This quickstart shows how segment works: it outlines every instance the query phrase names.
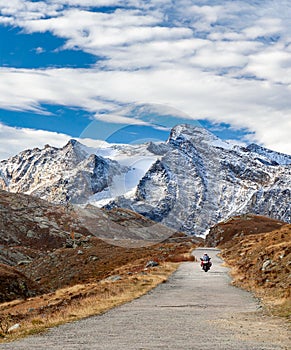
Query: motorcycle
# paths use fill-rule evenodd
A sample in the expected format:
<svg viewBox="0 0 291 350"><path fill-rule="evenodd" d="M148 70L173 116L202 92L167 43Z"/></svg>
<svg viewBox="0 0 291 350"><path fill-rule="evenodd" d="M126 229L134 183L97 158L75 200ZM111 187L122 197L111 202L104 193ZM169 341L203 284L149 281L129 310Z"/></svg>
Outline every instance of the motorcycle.
<svg viewBox="0 0 291 350"><path fill-rule="evenodd" d="M201 266L204 271L207 272L209 271L211 266L212 266L212 262L211 264L210 260L204 260L201 258L200 257L201 262Z"/></svg>

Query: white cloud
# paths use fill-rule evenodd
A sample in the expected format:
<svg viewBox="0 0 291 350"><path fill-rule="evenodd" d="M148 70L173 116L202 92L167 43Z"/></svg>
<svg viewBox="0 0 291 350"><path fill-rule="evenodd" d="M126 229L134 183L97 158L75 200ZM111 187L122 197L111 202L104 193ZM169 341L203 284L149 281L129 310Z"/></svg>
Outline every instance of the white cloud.
<svg viewBox="0 0 291 350"><path fill-rule="evenodd" d="M102 90L102 81L98 80L96 72L88 70L60 69L34 70L26 69L0 68L0 73L1 77L0 84L0 108L16 110L28 110L36 112L43 113L41 105L43 103L73 106L84 108L90 111L97 111L101 109L109 109L116 108L116 104L110 102L110 98L107 94L106 100L102 100L102 93L99 95L96 91Z"/></svg>
<svg viewBox="0 0 291 350"><path fill-rule="evenodd" d="M47 144L50 144L51 146L60 147L64 146L67 141L71 138L70 136L58 133L41 130L37 130L25 128L14 128L0 123L0 137L1 141L0 146L0 160L6 159L26 149L32 149L38 147L43 147Z"/></svg>
<svg viewBox="0 0 291 350"><path fill-rule="evenodd" d="M95 117L95 119L109 123L123 124L132 125L145 125L149 126L151 124L135 118L126 117L121 115L115 114L105 114L101 115L96 114Z"/></svg>
<svg viewBox="0 0 291 350"><path fill-rule="evenodd" d="M48 16L56 16L60 13L59 11L64 7L59 5L50 3L43 1L37 1L37 2L21 0L9 0L11 1L0 0L0 5L1 15L5 17L10 17L14 24L27 21L41 19L39 18L44 18Z"/></svg>
<svg viewBox="0 0 291 350"><path fill-rule="evenodd" d="M223 6L212 6L210 5L202 6L192 5L188 10L188 16L193 14L193 26L194 26L196 30L202 30L200 31L209 30L210 26L218 20L220 16L223 11Z"/></svg>
<svg viewBox="0 0 291 350"><path fill-rule="evenodd" d="M257 21L254 26L247 27L247 28L243 30L243 32L246 36L247 38L251 39L255 39L259 37L264 37L276 34L278 34L282 31L281 20L277 18L262 18Z"/></svg>
<svg viewBox="0 0 291 350"><path fill-rule="evenodd" d="M223 68L236 67L242 67L247 64L248 60L246 56L243 55L238 52L231 52L230 50L224 49L215 48L210 46L200 50L194 57L189 60L194 65L199 67L203 67L207 69Z"/></svg>
<svg viewBox="0 0 291 350"><path fill-rule="evenodd" d="M248 0L240 1L207 0L203 1L178 0L151 0L147 1L133 0L99 0L97 6L121 6L110 13L96 12L96 0L52 0L48 1L0 0L0 23L18 26L28 33L48 31L66 40L63 49L81 50L102 58L92 69L0 69L0 108L31 110L43 113L42 103L79 107L101 115L100 111L108 110L107 120L112 120L113 112L117 106L133 103L152 103L169 105L188 114L193 118L207 118L219 122L228 122L237 127L245 127L256 133L257 141L275 149L291 153L291 141L285 130L290 130L291 101L290 96L291 59L290 54L291 10L288 0L276 1L269 0L255 1ZM118 122L130 122L132 116L118 115Z"/></svg>
<svg viewBox="0 0 291 350"><path fill-rule="evenodd" d="M180 64L190 65L190 58L194 55L196 51L205 46L208 45L208 41L200 39L182 39L176 40L159 40L143 43L136 43L129 46L130 47L122 48L112 49L111 59L105 62L105 67L109 69L119 69L136 70L137 68L160 67L164 69L165 65L181 63ZM97 64L102 67L102 62Z"/></svg>
<svg viewBox="0 0 291 350"><path fill-rule="evenodd" d="M98 2L95 1L97 0L51 0L52 3L56 3L62 5L67 4L65 5L76 6L91 6L95 7L110 6L117 6L122 4L122 1L118 0L98 0Z"/></svg>
<svg viewBox="0 0 291 350"><path fill-rule="evenodd" d="M271 127L272 122L284 131L289 129L288 117L291 109L290 90L286 86L259 81L236 79L229 76L215 76L209 72L202 72L196 69L181 67L176 66L167 70L119 71L102 71L87 69L48 69L44 71L16 70L2 69L0 85L0 91L7 93L1 101L2 108L8 107L13 104L15 108L24 108L37 109L39 103L55 103L83 108L90 110L100 110L105 106L112 110L112 105L104 103L96 103L96 99L103 101L112 100L118 101L123 104L132 103L153 103L171 106L186 113L194 119L208 118L217 122L224 121L236 126L249 128L263 137L261 130ZM291 149L290 138L288 135L285 140L286 145ZM24 89L24 85L29 83L34 89ZM264 143L268 145L267 141L264 137Z"/></svg>
<svg viewBox="0 0 291 350"><path fill-rule="evenodd" d="M244 71L255 76L266 80L273 83L291 84L291 52L286 50L285 46L279 43L260 52L254 54L249 57L249 62L247 66Z"/></svg>
<svg viewBox="0 0 291 350"><path fill-rule="evenodd" d="M37 47L36 49L35 47L35 52L38 54L44 53L45 51L46 50L42 47Z"/></svg>
<svg viewBox="0 0 291 350"><path fill-rule="evenodd" d="M250 121L250 128L255 130L255 134L248 136L249 141L261 144L268 147L270 149L274 150L291 155L291 143L290 138L291 122L290 115L287 114L283 115L279 115L276 122L277 114L278 113L274 113L272 118L268 117L260 118L261 128L254 120Z"/></svg>

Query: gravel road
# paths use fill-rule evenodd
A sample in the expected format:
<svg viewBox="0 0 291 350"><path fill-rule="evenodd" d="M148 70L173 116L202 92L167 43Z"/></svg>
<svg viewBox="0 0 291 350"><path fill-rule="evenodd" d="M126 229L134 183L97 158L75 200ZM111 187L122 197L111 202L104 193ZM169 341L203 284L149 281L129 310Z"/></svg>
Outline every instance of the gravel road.
<svg viewBox="0 0 291 350"><path fill-rule="evenodd" d="M258 350L291 349L287 325L281 320L263 315L256 300L248 293L230 285L230 281L226 268L221 266L221 260L214 255L219 251L213 249L207 249L213 263L212 269L206 273L202 271L198 263L183 263L166 283L162 284L146 295L132 302L112 310L104 314L54 328L44 334L31 337L16 342L0 345L0 349L27 350L35 349L78 350L108 349L113 350L186 349L197 349L206 348L212 350ZM200 257L206 249L193 251L195 256Z"/></svg>

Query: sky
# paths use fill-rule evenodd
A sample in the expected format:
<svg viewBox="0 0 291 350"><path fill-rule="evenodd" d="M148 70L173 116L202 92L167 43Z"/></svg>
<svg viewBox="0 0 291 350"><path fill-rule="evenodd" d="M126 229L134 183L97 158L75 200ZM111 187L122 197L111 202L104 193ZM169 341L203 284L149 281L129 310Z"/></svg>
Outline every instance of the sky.
<svg viewBox="0 0 291 350"><path fill-rule="evenodd" d="M61 147L72 137L91 143L93 138L111 142L136 143L151 140L165 140L174 124L185 123L201 125L226 140L240 144L256 143L277 151L291 154L291 4L289 0L226 0L50 0L46 1L28 0L0 0L0 159L4 159L25 149L48 144Z"/></svg>

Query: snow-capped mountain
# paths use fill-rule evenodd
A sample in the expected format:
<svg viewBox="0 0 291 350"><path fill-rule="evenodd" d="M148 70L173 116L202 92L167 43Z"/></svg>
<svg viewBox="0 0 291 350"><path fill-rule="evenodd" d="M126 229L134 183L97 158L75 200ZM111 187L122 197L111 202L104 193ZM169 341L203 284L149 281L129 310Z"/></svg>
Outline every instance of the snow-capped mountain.
<svg viewBox="0 0 291 350"><path fill-rule="evenodd" d="M290 165L291 163L291 156L281 153L273 151L255 144L250 144L246 149L254 153L257 153L258 157L258 160L269 165Z"/></svg>
<svg viewBox="0 0 291 350"><path fill-rule="evenodd" d="M234 146L218 138L203 128L186 125L179 125L174 127L166 144L168 151L162 158L157 160L141 180L134 195L130 198L121 196L107 206L110 208L116 206L129 208L154 220L192 234L203 234L209 227L218 222L236 214L248 212L264 215L290 222L291 192L291 157L267 150L261 147L252 145L248 148Z"/></svg>
<svg viewBox="0 0 291 350"><path fill-rule="evenodd" d="M97 148L86 147L76 140L71 140L62 148L56 148L48 145L43 149L26 150L13 157L0 162L0 188L12 192L18 192L30 194L55 203L67 203L80 204L89 202L101 206L118 196L132 190L158 156L152 152L147 150L148 145L111 145L104 142Z"/></svg>
<svg viewBox="0 0 291 350"><path fill-rule="evenodd" d="M198 235L202 234L211 226L234 215L247 212L264 215L290 222L291 192L291 156L275 152L253 144L245 148L233 145L221 140L203 128L186 125L179 125L173 128L167 142L136 145L103 144L96 148L86 147L77 141L72 140L62 148L46 147L42 149L27 150L7 160L0 162L0 188L13 192L21 192L34 195L55 203L90 203L98 206L121 207L133 210L149 218L188 233Z"/></svg>

